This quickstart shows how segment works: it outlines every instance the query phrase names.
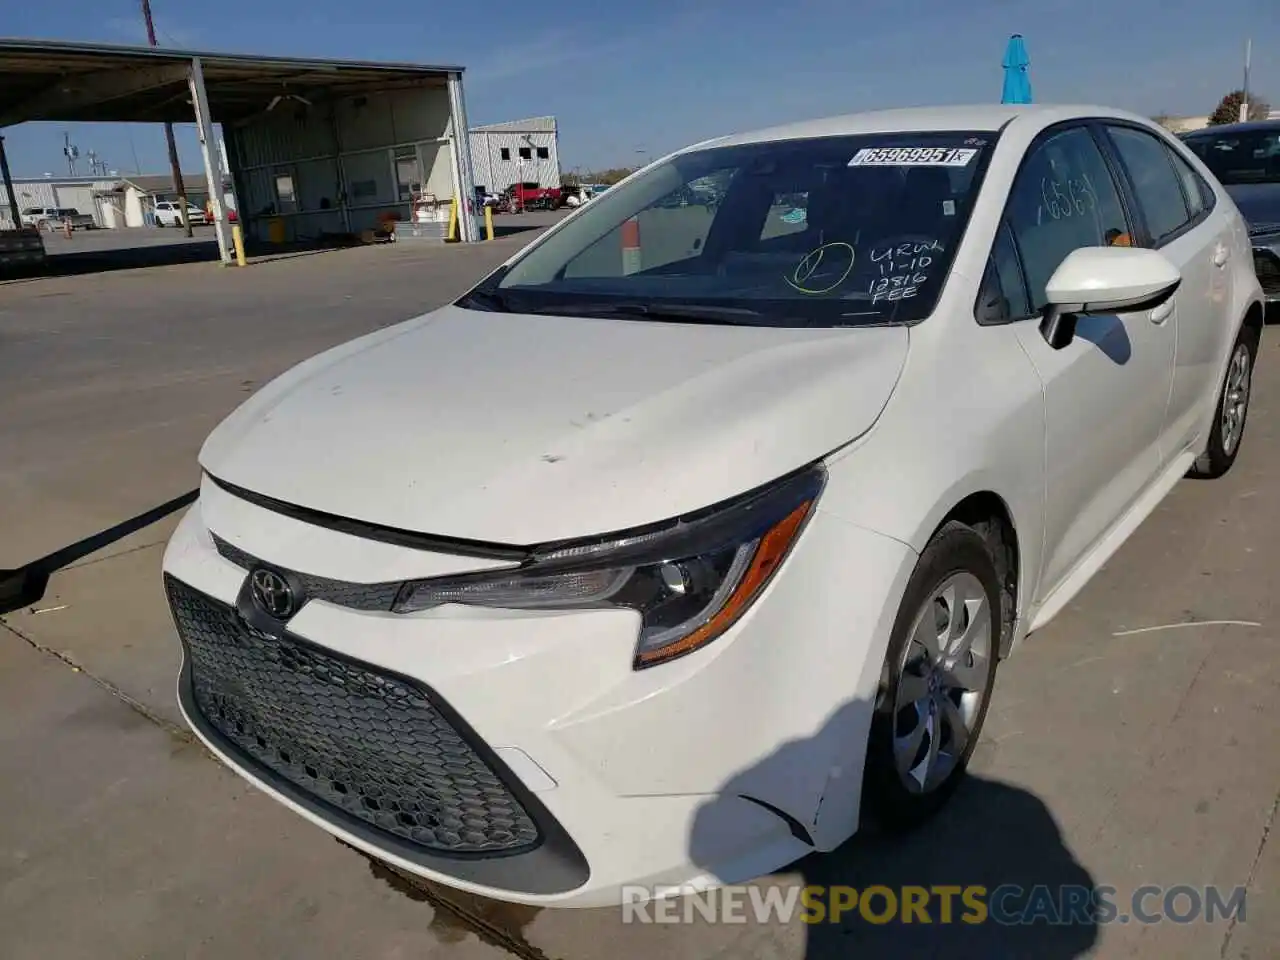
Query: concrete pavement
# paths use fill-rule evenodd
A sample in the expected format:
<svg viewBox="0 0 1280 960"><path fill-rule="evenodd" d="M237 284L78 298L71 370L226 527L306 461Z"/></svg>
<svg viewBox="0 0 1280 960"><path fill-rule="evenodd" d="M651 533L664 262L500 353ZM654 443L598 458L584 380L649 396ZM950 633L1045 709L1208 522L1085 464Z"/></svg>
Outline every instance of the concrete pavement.
<svg viewBox="0 0 1280 960"><path fill-rule="evenodd" d="M159 589L159 558L173 517L95 551L55 574L39 602L3 618L0 634L0 955L7 957L497 957L817 958L856 956L1258 958L1280 956L1280 857L1273 834L1280 786L1280 610L1274 597L1280 558L1280 507L1273 494L1280 453L1274 418L1280 403L1280 338L1272 327L1264 340L1244 450L1232 474L1216 482L1184 482L1068 610L1003 666L974 777L944 816L903 843L868 836L760 882L764 885L1114 885L1121 901L1140 884L1249 886L1244 922L1026 926L876 926L854 916L839 924L623 925L618 911L540 911L501 905L408 885L249 788L204 755L181 726L172 691L179 656ZM262 381L317 350L442 303L525 241L513 238L471 248L370 248L296 257L230 273L209 263L0 285L0 567L15 566L78 541L192 488L196 452L208 428Z"/></svg>

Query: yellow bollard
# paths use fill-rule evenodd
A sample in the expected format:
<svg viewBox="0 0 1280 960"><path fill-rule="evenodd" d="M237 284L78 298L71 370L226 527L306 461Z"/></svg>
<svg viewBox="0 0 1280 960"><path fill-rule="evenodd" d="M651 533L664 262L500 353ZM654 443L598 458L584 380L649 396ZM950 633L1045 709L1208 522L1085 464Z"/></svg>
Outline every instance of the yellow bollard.
<svg viewBox="0 0 1280 960"><path fill-rule="evenodd" d="M452 242L455 238L455 234L459 227L458 220L458 210L456 197L451 201L450 208L450 216L447 230L446 239Z"/></svg>
<svg viewBox="0 0 1280 960"><path fill-rule="evenodd" d="M486 240L494 240L493 210L491 206L486 204L484 208L484 214L486 234Z"/></svg>
<svg viewBox="0 0 1280 960"><path fill-rule="evenodd" d="M236 259L238 266L243 267L247 265L241 228L239 222L232 225L232 238L235 251Z"/></svg>

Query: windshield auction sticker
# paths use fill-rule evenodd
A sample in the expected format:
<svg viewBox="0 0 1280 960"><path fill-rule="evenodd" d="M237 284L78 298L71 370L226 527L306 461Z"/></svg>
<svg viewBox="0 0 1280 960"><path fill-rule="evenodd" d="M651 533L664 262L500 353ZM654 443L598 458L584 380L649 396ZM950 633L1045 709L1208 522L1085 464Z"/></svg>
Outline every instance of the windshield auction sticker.
<svg viewBox="0 0 1280 960"><path fill-rule="evenodd" d="M925 166L958 167L967 166L979 151L975 148L917 147L905 146L903 147L865 148L861 150L849 161L848 166L896 166L919 167Z"/></svg>

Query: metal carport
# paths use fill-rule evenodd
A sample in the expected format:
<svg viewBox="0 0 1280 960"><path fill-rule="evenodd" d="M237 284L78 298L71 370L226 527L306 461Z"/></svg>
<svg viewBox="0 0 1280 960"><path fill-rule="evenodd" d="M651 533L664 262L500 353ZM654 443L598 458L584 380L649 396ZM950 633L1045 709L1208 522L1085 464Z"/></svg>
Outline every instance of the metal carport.
<svg viewBox="0 0 1280 960"><path fill-rule="evenodd" d="M440 184L444 175L437 153L448 158L448 200L475 197L461 67L216 53L147 47L0 38L0 128L28 121L196 122L223 262L231 261L223 185L230 179L246 237L261 237L270 221L278 234L282 224L293 224L294 237L322 230L357 231L391 212L408 215L414 195L424 194L433 174ZM472 203L459 202L459 240L478 241L479 231ZM224 171L211 126L222 124L230 171ZM425 158L434 145L433 171L424 171Z"/></svg>

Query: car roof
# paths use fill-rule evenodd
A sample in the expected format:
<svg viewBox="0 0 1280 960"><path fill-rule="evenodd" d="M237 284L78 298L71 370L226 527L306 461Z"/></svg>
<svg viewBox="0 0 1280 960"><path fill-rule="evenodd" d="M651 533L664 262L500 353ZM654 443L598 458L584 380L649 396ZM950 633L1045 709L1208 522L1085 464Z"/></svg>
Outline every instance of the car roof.
<svg viewBox="0 0 1280 960"><path fill-rule="evenodd" d="M967 105L902 108L863 112L791 123L723 137L697 144L696 148L735 145L791 139L885 133L962 131L997 132L1014 120L1041 127L1071 119L1093 117L1120 119L1150 124L1148 118L1111 107L1090 105L1054 104L1015 105L1009 104L977 104Z"/></svg>
<svg viewBox="0 0 1280 960"><path fill-rule="evenodd" d="M1182 134L1183 140L1198 137L1256 132L1268 132L1280 130L1280 120L1261 120L1240 123L1216 125Z"/></svg>

